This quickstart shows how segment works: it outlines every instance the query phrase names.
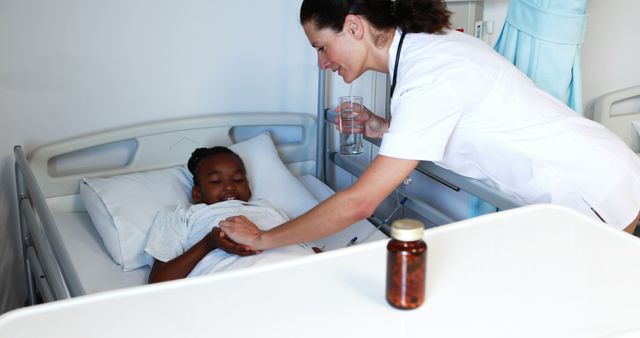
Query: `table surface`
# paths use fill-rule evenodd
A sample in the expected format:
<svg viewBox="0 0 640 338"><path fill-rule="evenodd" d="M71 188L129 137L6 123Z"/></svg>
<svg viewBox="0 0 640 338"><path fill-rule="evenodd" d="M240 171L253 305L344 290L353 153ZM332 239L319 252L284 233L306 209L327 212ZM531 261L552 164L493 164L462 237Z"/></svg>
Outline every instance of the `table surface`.
<svg viewBox="0 0 640 338"><path fill-rule="evenodd" d="M535 205L488 215L427 230L424 235L428 245L426 304L415 310L405 311L393 309L385 302L386 241L374 242L279 263L190 279L100 293L11 311L0 317L0 337L7 337L210 337L216 335L246 337L250 335L265 337L524 337L640 337L640 239L605 226L566 208L547 205Z"/></svg>

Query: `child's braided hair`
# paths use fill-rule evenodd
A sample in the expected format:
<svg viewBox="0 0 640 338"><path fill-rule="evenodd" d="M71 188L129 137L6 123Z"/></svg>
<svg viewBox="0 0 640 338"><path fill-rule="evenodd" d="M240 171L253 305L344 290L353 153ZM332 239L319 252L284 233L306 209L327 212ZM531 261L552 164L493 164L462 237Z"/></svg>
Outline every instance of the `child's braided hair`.
<svg viewBox="0 0 640 338"><path fill-rule="evenodd" d="M209 148L198 148L193 151L188 161L187 166L189 170L193 176L194 185L198 185L198 178L196 174L199 165L202 160L207 157L219 154L231 154L238 160L242 167L242 169L246 174L246 169L244 163L239 155L230 149L226 147L222 146L216 146Z"/></svg>

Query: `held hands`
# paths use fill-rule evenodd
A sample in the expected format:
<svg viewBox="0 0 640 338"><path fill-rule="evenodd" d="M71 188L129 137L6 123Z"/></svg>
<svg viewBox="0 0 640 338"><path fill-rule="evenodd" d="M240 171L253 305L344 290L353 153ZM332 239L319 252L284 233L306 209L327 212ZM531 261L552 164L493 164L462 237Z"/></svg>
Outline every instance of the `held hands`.
<svg viewBox="0 0 640 338"><path fill-rule="evenodd" d="M248 246L236 243L224 232L218 227L214 227L208 235L210 242L214 248L218 248L223 250L229 253L241 256L248 256L258 254L262 252L258 250L253 250Z"/></svg>
<svg viewBox="0 0 640 338"><path fill-rule="evenodd" d="M246 246L255 247L259 244L263 231L258 229L256 225L244 216L240 215L241 216L232 216L221 222L219 224L223 231L230 239Z"/></svg>
<svg viewBox="0 0 640 338"><path fill-rule="evenodd" d="M381 138L388 129L388 122L383 118L376 115L363 105L361 106L361 112L356 119L363 122L365 127L364 136L372 138ZM335 110L338 114L335 121L337 130L342 132L341 128L340 117L340 113L342 110L342 106L338 105ZM352 131L344 129L348 132Z"/></svg>

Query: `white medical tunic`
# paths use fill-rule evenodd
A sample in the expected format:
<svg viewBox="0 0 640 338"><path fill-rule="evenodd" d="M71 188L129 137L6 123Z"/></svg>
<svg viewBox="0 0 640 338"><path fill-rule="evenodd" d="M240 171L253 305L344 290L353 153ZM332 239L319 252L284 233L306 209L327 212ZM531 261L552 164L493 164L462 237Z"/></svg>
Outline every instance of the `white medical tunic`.
<svg viewBox="0 0 640 338"><path fill-rule="evenodd" d="M591 207L611 226L622 230L634 220L640 209L640 160L623 141L600 124L581 116L536 86L522 73L483 42L463 33L453 31L443 35L421 34L406 34L401 52L395 91L391 104L392 118L388 132L383 137L380 154L390 157L431 161L461 175L480 180L512 196L525 204L550 203L563 205L597 218ZM389 69L392 77L401 32L397 31L389 51Z"/></svg>

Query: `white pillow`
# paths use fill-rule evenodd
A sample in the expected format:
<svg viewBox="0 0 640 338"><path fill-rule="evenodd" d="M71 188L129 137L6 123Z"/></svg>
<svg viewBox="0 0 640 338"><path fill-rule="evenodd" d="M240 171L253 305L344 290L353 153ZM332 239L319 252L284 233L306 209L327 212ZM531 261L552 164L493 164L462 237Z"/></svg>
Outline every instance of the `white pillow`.
<svg viewBox="0 0 640 338"><path fill-rule="evenodd" d="M89 215L108 252L116 263L121 266L125 272L151 263L151 257L143 251L148 230L158 210L181 203L190 202L192 178L188 170L183 166L172 168L114 176L106 178L86 178L81 181L80 188L80 196Z"/></svg>
<svg viewBox="0 0 640 338"><path fill-rule="evenodd" d="M290 218L294 218L302 214L314 206L318 202L304 186L288 169L279 157L277 150L269 134L263 133L255 137L229 146L229 148L238 154L243 160L246 169L253 198L261 198L267 200L272 206L285 212Z"/></svg>
<svg viewBox="0 0 640 338"><path fill-rule="evenodd" d="M165 207L191 201L192 176L184 166L173 168L113 176L106 178L86 178L82 180L80 187L81 198L107 250L115 262L126 271L150 264L153 259L143 251L148 231L157 212ZM244 160L253 197L266 199L275 207L284 211L292 218L300 215L315 205L317 201L298 179L294 177L282 162L268 132L238 143L229 147Z"/></svg>

